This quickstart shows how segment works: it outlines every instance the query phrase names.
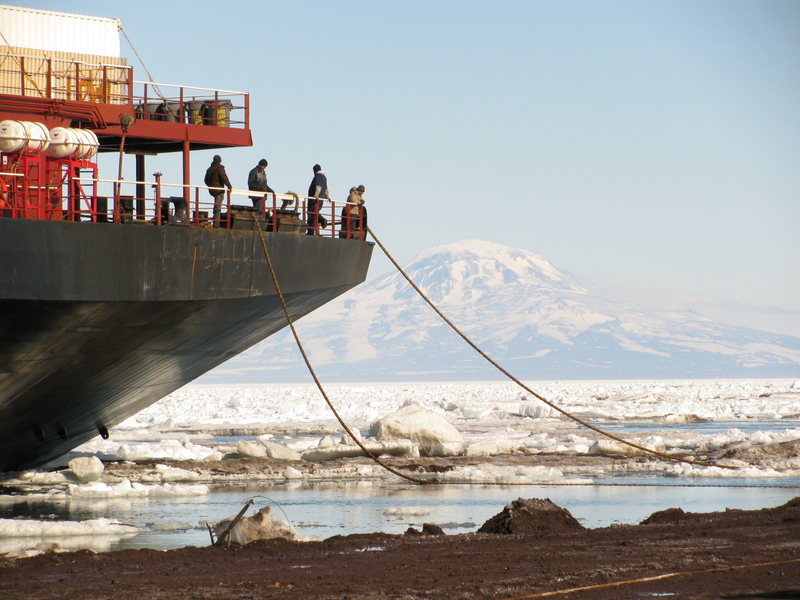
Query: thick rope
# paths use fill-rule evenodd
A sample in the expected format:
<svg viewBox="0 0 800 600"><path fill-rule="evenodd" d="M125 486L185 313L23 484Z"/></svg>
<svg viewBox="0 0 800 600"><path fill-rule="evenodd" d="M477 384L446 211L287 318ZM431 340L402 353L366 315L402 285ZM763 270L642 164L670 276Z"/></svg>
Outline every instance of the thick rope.
<svg viewBox="0 0 800 600"><path fill-rule="evenodd" d="M158 86L155 81L135 47L120 23L118 25L119 30L123 35L127 41L140 63L147 74L153 88L156 92L159 97L165 102L167 102L167 99Z"/></svg>
<svg viewBox="0 0 800 600"><path fill-rule="evenodd" d="M285 315L299 350L314 381L327 404L344 430L363 452L379 465L388 471L404 479L420 484L438 484L441 482L434 480L423 480L403 473L393 468L382 461L371 452L350 429L334 407L317 376L304 350L287 307L285 300L278 283L276 275L266 243L257 216L253 215L255 227L258 232L262 247L265 253L271 276L280 300Z"/></svg>
<svg viewBox="0 0 800 600"><path fill-rule="evenodd" d="M387 257L406 280L430 307L468 344L485 359L520 387L564 416L587 428L613 440L646 453L673 461L702 466L713 466L730 469L737 469L735 467L688 459L669 455L646 447L624 439L602 430L584 421L549 401L531 389L507 371L484 352L453 324L433 303L425 294L411 279L394 259L368 226L366 229Z"/></svg>
<svg viewBox="0 0 800 600"><path fill-rule="evenodd" d="M800 562L800 559L789 559L789 560L743 565L728 567L716 567L702 570L671 573L642 578L589 586L559 590L523 596L501 599L504 600L529 600L573 593L576 592L594 590L612 587L617 587L626 585L656 581L681 576L703 574L717 572L722 573L726 571L741 570L755 568L775 566Z"/></svg>

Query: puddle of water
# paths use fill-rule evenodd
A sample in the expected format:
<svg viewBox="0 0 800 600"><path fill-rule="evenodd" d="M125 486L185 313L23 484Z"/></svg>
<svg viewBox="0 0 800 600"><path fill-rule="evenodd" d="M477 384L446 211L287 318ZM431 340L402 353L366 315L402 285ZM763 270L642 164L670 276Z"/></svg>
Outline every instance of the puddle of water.
<svg viewBox="0 0 800 600"><path fill-rule="evenodd" d="M211 542L203 521L216 521L237 514L248 498L255 498L255 506L246 515L269 504L275 517L287 518L302 536L318 536L322 539L335 535L378 532L401 534L410 526L419 527L426 522L438 524L449 534L475 531L488 519L502 510L503 506L518 498L547 498L570 511L584 526L593 528L616 524L635 524L659 510L677 506L688 512L706 512L733 509L757 509L781 505L799 493L800 479L760 480L689 481L682 479L620 477L596 481L607 485L581 486L557 486L537 485L511 486L453 485L428 487L372 482L345 482L258 484L235 487L215 487L208 496L185 498L103 500L67 499L54 502L21 498L0 503L0 518L27 517L79 521L104 517L140 527L144 531L134 537L110 542L109 549L144 548L166 549L191 545L204 546Z"/></svg>

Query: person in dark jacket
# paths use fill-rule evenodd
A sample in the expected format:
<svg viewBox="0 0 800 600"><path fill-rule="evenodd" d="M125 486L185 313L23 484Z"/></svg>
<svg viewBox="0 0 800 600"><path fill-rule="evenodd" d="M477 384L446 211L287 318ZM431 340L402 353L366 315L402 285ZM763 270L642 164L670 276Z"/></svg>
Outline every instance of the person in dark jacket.
<svg viewBox="0 0 800 600"><path fill-rule="evenodd" d="M320 212L325 199L330 199L327 184L327 179L319 164L313 166L314 176L308 190L307 223L308 228L307 235L317 235L320 222ZM325 225L323 219L323 226Z"/></svg>
<svg viewBox="0 0 800 600"><path fill-rule="evenodd" d="M268 165L267 159L261 159L256 167L249 172L248 179L248 190L262 192L262 194L257 196L250 196L253 206L261 209L262 214L266 214L262 203L265 199L267 193L275 193L268 185L265 170Z"/></svg>
<svg viewBox="0 0 800 600"><path fill-rule="evenodd" d="M209 192L214 198L213 227L217 228L221 226L220 218L221 216L221 205L225 196L225 187L232 191L232 186L228 178L220 156L215 154L211 165L206 172L204 181L206 186L209 188Z"/></svg>

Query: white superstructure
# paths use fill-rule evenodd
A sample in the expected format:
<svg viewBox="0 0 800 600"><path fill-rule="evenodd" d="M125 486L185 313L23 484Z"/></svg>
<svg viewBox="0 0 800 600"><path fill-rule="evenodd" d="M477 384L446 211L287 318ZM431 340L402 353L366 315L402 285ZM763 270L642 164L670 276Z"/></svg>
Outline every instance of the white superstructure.
<svg viewBox="0 0 800 600"><path fill-rule="evenodd" d="M4 45L55 52L110 57L120 57L119 20L39 10L12 6L0 5L0 31L5 39L0 38L0 49Z"/></svg>

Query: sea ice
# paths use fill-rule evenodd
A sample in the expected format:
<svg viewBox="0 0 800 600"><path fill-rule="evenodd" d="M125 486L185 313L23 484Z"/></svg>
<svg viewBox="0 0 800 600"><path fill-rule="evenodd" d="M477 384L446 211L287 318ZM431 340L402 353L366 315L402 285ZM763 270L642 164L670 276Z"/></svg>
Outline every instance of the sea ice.
<svg viewBox="0 0 800 600"><path fill-rule="evenodd" d="M419 446L420 455L428 455L436 444L451 442L462 442L463 438L456 428L442 417L413 403L398 410L394 413L374 423L369 433L379 441L403 439L410 440Z"/></svg>
<svg viewBox="0 0 800 600"><path fill-rule="evenodd" d="M136 482L132 483L127 479L115 485L109 485L103 482L96 482L86 485L70 485L67 489L67 494L72 497L79 498L104 499L135 497L176 497L204 495L208 494L208 486L202 484L188 485L167 483L151 485Z"/></svg>
<svg viewBox="0 0 800 600"><path fill-rule="evenodd" d="M104 466L101 460L94 456L90 457L80 457L72 459L68 464L69 468L78 480L84 483L94 481L100 478L104 470Z"/></svg>
<svg viewBox="0 0 800 600"><path fill-rule="evenodd" d="M101 535L134 534L140 532L139 528L103 518L79 522L71 521L56 521L20 519L0 519L0 538L7 537L48 537L86 535Z"/></svg>
<svg viewBox="0 0 800 600"><path fill-rule="evenodd" d="M499 447L495 442L489 441L482 441L484 442L479 442L468 444L465 449L465 456L493 456L499 454Z"/></svg>
<svg viewBox="0 0 800 600"><path fill-rule="evenodd" d="M335 446L311 448L302 454L302 459L311 462L322 462L359 456L367 456L359 446L340 444ZM419 453L417 446L409 440L399 439L379 442L371 441L362 442L364 446L371 453L376 456L388 455L393 456L418 457Z"/></svg>
<svg viewBox="0 0 800 600"><path fill-rule="evenodd" d="M391 507L384 510L382 515L389 517L402 517L425 516L430 514L430 509L423 507L419 507L405 506L403 507Z"/></svg>
<svg viewBox="0 0 800 600"><path fill-rule="evenodd" d="M157 464L155 467L155 471L159 476L160 480L164 482L177 482L198 481L202 479L202 475L194 471L172 467L162 464Z"/></svg>
<svg viewBox="0 0 800 600"><path fill-rule="evenodd" d="M262 439L263 436L258 438L265 450L267 456L273 459L280 460L292 461L301 459L301 454L295 450L286 447L278 443L270 441L267 439Z"/></svg>
<svg viewBox="0 0 800 600"><path fill-rule="evenodd" d="M293 467L286 467L283 474L285 478L290 480L297 479L303 479L303 472Z"/></svg>
<svg viewBox="0 0 800 600"><path fill-rule="evenodd" d="M287 522L281 519L271 517L271 507L265 507L260 510L252 517L243 517L231 528L231 524L235 517L231 516L215 524L214 530L218 538L229 529L231 530L225 540L244 545L259 540L280 538L295 541L303 541L292 526Z"/></svg>
<svg viewBox="0 0 800 600"><path fill-rule="evenodd" d="M452 457L464 455L465 447L465 443L461 442L447 442L436 444L430 451L429 455L433 457Z"/></svg>
<svg viewBox="0 0 800 600"><path fill-rule="evenodd" d="M238 453L243 456L259 458L267 458L267 449L261 444L243 440L238 441Z"/></svg>

